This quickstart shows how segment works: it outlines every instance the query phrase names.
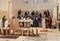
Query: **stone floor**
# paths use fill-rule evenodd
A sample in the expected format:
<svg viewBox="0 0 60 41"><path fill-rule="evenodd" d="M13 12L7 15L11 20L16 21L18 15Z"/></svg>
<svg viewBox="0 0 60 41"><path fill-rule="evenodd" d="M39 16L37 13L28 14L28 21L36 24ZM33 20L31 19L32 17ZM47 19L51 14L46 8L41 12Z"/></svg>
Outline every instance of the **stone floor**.
<svg viewBox="0 0 60 41"><path fill-rule="evenodd" d="M39 37L34 37L22 36L18 36L20 37L16 39L12 39L0 38L0 41L60 41L60 31L52 29L53 30L50 29L48 30L53 32L41 32Z"/></svg>

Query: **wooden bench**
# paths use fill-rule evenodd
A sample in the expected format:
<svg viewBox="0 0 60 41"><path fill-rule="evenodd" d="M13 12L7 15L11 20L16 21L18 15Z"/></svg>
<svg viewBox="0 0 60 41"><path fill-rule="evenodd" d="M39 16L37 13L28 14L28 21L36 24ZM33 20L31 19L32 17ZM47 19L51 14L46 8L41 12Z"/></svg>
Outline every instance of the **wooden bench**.
<svg viewBox="0 0 60 41"><path fill-rule="evenodd" d="M10 30L8 29L1 29L2 33L1 31L2 35L10 35Z"/></svg>
<svg viewBox="0 0 60 41"><path fill-rule="evenodd" d="M26 30L22 30L22 36L39 36L38 29L37 29L34 31L33 29L29 30L30 29ZM35 31L37 33L34 33Z"/></svg>

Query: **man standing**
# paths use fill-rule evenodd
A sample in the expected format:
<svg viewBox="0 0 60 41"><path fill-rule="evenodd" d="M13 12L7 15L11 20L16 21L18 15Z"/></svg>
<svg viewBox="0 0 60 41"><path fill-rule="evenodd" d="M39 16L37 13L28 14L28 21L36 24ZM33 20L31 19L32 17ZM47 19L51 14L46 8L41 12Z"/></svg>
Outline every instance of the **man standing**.
<svg viewBox="0 0 60 41"><path fill-rule="evenodd" d="M18 12L18 14L17 18L20 19L21 19L21 8Z"/></svg>
<svg viewBox="0 0 60 41"><path fill-rule="evenodd" d="M6 17L4 16L3 15L2 22L3 27L5 27L5 25Z"/></svg>

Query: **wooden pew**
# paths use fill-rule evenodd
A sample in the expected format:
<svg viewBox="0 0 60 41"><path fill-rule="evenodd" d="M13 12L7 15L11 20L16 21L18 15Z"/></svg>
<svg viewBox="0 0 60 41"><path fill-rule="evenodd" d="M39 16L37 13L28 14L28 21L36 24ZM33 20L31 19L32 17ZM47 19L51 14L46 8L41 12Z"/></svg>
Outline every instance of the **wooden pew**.
<svg viewBox="0 0 60 41"><path fill-rule="evenodd" d="M4 29L1 29L2 33L2 35L10 35L10 29L6 29L8 28Z"/></svg>
<svg viewBox="0 0 60 41"><path fill-rule="evenodd" d="M38 29L35 29L36 30L34 31L34 29L29 30L30 29L26 30L23 29L22 32L22 36L39 36ZM35 33L33 32L36 32L37 33Z"/></svg>

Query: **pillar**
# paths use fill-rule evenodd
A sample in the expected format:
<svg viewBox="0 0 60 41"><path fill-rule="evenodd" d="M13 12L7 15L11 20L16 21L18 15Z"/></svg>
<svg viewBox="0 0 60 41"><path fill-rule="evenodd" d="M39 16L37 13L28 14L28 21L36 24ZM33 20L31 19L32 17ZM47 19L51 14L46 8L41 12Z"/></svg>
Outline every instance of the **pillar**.
<svg viewBox="0 0 60 41"><path fill-rule="evenodd" d="M8 5L8 7L9 19L12 18L12 0L9 0Z"/></svg>

